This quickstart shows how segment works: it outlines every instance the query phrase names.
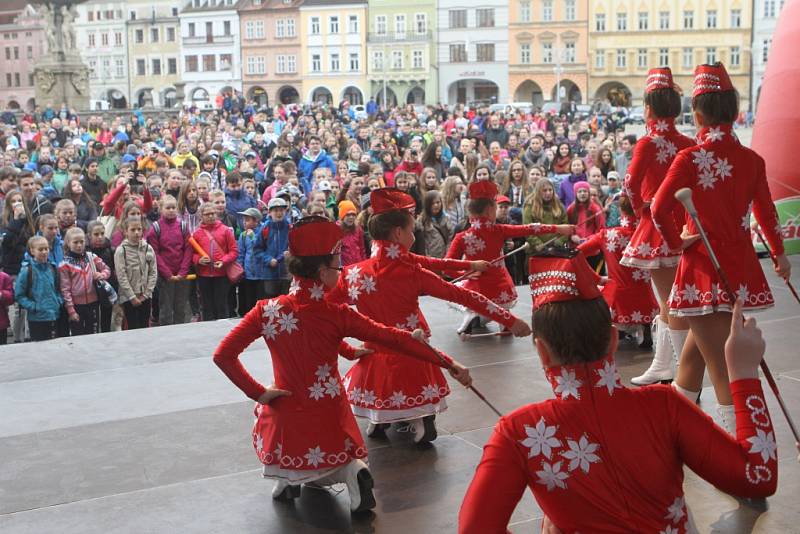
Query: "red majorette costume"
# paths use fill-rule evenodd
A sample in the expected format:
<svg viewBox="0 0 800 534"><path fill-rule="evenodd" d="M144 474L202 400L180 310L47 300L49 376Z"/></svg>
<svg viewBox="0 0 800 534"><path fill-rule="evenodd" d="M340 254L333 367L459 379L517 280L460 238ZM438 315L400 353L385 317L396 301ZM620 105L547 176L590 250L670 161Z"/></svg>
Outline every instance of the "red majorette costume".
<svg viewBox="0 0 800 534"><path fill-rule="evenodd" d="M638 226L623 253L621 264L628 267L643 269L654 269L677 266L681 253L672 253L653 224L650 204L678 152L695 144L690 138L679 133L675 128L674 119L660 119L647 121L647 134L636 143L631 162L624 180L631 204L639 220ZM645 93L660 89L673 88L671 69L662 67L649 70L646 84ZM682 225L686 213L679 203L673 210L674 220Z"/></svg>
<svg viewBox="0 0 800 534"><path fill-rule="evenodd" d="M418 296L426 295L461 304L488 316L506 326L514 325L516 317L479 294L461 288L447 282L425 268L399 243L377 240L377 253L370 259L345 267L337 287L327 296L331 301L353 303L361 313L381 323L410 331L420 328L429 336L430 329L419 307ZM446 407L445 397L451 392L439 366L425 362L412 360L404 356L405 348L396 344L379 342L365 344L375 352L359 361L347 372L344 384L354 415L367 418L374 424L416 420L444 411ZM414 198L398 190L384 188L371 192L371 204L375 214L414 208ZM418 432L415 438L422 438Z"/></svg>
<svg viewBox="0 0 800 534"><path fill-rule="evenodd" d="M255 408L256 419L252 439L258 457L264 465L264 476L293 484L321 480L352 461L367 457L367 450L346 398L337 365L339 351L350 359L355 358L355 350L341 340L347 336L396 348L399 360L404 359L437 369L440 364L427 347L413 338L410 333L376 323L347 306L332 303L325 298L327 290L319 280L296 278L291 294L259 302L221 342L214 354L214 361L238 388L255 401L265 392L265 387L252 378L239 361L239 356L255 339L262 337L268 346L273 364L275 387L291 391L291 396L278 397L267 405L257 404ZM338 226L328 221L296 226L289 234L289 251L294 256L317 256L338 253L342 234ZM371 354L370 359L384 359Z"/></svg>
<svg viewBox="0 0 800 534"><path fill-rule="evenodd" d="M648 270L627 267L620 264L623 250L635 233L635 224L631 224L630 219L623 215L620 219L621 226L612 228L603 228L578 246L578 250L582 251L586 256L593 256L602 252L605 261L609 279L600 292L610 307L612 322L621 327L651 323L659 313L659 305L653 293Z"/></svg>
<svg viewBox="0 0 800 534"><path fill-rule="evenodd" d="M556 398L522 407L500 419L484 450L483 456L459 513L459 533L491 534L507 532L508 521L525 489L529 487L545 515L565 534L575 532L687 533L692 527L683 494L684 464L722 491L744 497L765 497L776 491L778 471L774 430L761 387L758 379L740 380L731 383L737 418L737 438L728 435L694 404L668 386L658 385L631 390L621 385L612 354L597 361L545 368ZM584 259L531 258L532 288L536 307L565 300L597 298L598 292Z"/></svg>
<svg viewBox="0 0 800 534"><path fill-rule="evenodd" d="M732 123L702 128L698 135L698 145L679 153L653 200L652 209L654 223L671 249L679 249L681 245L681 228L672 217L677 201L674 197L676 191L685 187L691 188L698 216L716 255L734 290L743 299L745 309L755 310L769 308L774 304L773 297L751 242L750 233L750 212L754 214L775 254L780 256L784 251L776 209L771 199L766 177L764 160L752 150L741 145L732 130ZM698 241L683 251L669 301L670 314L681 316L703 315L721 311L731 312L733 299L723 288L702 242ZM695 74L694 97L706 93L732 90L733 86L723 65L698 65ZM687 217L688 234L698 234L693 221Z"/></svg>
<svg viewBox="0 0 800 534"><path fill-rule="evenodd" d="M447 258L463 258L474 261L481 260L491 261L503 255L503 247L507 239L525 237L533 235L555 233L557 226L536 223L525 225L516 225L498 224L493 220L482 217L470 217L470 228L457 234L453 240L446 255ZM497 262L475 279L467 279L458 284L464 288L478 292L504 308L511 309L517 301L517 293L511 277L503 260ZM495 199L498 193L496 185L491 181L474 181L469 187L469 199Z"/></svg>

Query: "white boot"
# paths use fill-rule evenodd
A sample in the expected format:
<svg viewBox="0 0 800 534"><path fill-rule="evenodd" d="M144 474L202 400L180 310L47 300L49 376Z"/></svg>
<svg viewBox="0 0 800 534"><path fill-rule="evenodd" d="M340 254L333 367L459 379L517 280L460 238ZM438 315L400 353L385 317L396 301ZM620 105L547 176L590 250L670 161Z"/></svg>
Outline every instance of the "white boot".
<svg viewBox="0 0 800 534"><path fill-rule="evenodd" d="M422 418L412 420L408 422L409 430L413 435L414 443L428 443L433 441L438 437L435 421L435 415L430 415Z"/></svg>
<svg viewBox="0 0 800 534"><path fill-rule="evenodd" d="M669 332L669 336L675 356L676 361L679 361L685 343L688 336L689 330L680 330L670 329L666 323L664 328Z"/></svg>
<svg viewBox="0 0 800 534"><path fill-rule="evenodd" d="M719 424L730 434L735 437L736 435L736 423L734 407L733 405L721 405L717 404L717 412L720 422Z"/></svg>
<svg viewBox="0 0 800 534"><path fill-rule="evenodd" d="M321 489L341 483L346 484L350 500L350 508L352 513L356 513L374 508L376 504L372 489L374 485L373 479L366 463L359 459L355 459L329 474L307 485L311 485L316 488Z"/></svg>
<svg viewBox="0 0 800 534"><path fill-rule="evenodd" d="M701 391L694 391L683 388L673 381L672 387L678 392L685 396L686 398L695 403L698 403Z"/></svg>
<svg viewBox="0 0 800 534"><path fill-rule="evenodd" d="M457 331L458 334L466 333L468 334L472 333L472 329L477 325L473 323L479 317L476 313L467 310L464 315L462 322L458 328Z"/></svg>
<svg viewBox="0 0 800 534"><path fill-rule="evenodd" d="M300 485L290 485L286 480L278 479L272 493L272 498L278 500L291 500L300 497L301 489Z"/></svg>
<svg viewBox="0 0 800 534"><path fill-rule="evenodd" d="M670 331L667 324L659 316L656 320L656 346L653 360L651 364L644 374L633 378L631 381L634 385L641 386L647 385L659 382L665 382L672 381L674 377L674 356L672 347L670 343Z"/></svg>
<svg viewBox="0 0 800 534"><path fill-rule="evenodd" d="M389 427L389 424L375 423L370 422L367 427L366 432L367 436L375 439L386 438L385 429Z"/></svg>

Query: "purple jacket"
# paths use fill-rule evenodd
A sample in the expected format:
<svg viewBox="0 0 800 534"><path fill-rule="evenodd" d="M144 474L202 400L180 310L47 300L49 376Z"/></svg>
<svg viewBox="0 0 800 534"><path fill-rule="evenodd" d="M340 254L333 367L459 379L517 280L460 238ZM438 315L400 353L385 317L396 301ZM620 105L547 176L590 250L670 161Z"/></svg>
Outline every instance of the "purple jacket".
<svg viewBox="0 0 800 534"><path fill-rule="evenodd" d="M162 216L148 231L146 239L155 252L159 277L166 279L176 275L185 277L189 272L192 259L192 249L188 241L190 234L188 227L186 228L185 235L182 231L180 218L168 220Z"/></svg>
<svg viewBox="0 0 800 534"><path fill-rule="evenodd" d="M14 302L14 288L10 274L0 271L0 329L7 329L10 325L8 310L9 306Z"/></svg>

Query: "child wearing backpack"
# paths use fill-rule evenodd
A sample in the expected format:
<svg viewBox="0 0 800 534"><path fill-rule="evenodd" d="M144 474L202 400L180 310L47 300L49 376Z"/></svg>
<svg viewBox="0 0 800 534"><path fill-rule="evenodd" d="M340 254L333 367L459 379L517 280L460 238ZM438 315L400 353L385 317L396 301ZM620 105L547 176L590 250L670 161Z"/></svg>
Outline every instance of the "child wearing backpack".
<svg viewBox="0 0 800 534"><path fill-rule="evenodd" d="M156 257L152 247L142 239L143 231L143 224L140 217L130 217L123 221L122 226L125 233L125 238L115 252L115 265L119 286L119 301L124 309L124 315L127 322L127 329L135 329L144 328L149 325L153 292L156 286L157 276Z"/></svg>
<svg viewBox="0 0 800 534"><path fill-rule="evenodd" d="M243 230L238 239L238 262L244 270L244 277L240 283L239 300L239 314L243 317L254 307L257 301L265 298L265 292L264 283L268 276L267 264L262 261L256 256L254 248L257 240L257 232L262 220L262 213L256 208L251 207L239 213L243 220Z"/></svg>
<svg viewBox="0 0 800 534"><path fill-rule="evenodd" d="M67 230L65 237L65 256L59 268L60 287L69 320L70 335L74 336L97 333L99 329L99 300L95 284L96 280L107 280L110 276L110 270L100 257L86 251L86 237L84 231L76 226Z"/></svg>
<svg viewBox="0 0 800 534"><path fill-rule="evenodd" d="M188 225L178 217L177 201L172 195L164 195L161 204L161 218L150 227L147 236L147 241L155 252L158 272L159 325L182 324L188 322L187 305L190 285L186 278L189 273L192 257L192 249L188 242L189 232Z"/></svg>
<svg viewBox="0 0 800 534"><path fill-rule="evenodd" d="M57 338L56 327L63 302L59 289L59 280L56 266L49 261L50 247L46 238L42 236L32 236L28 242L28 253L31 260L23 264L15 284L15 299L27 312L28 325L31 341L39 341Z"/></svg>
<svg viewBox="0 0 800 534"><path fill-rule="evenodd" d="M111 246L110 240L105 236L105 228L102 222L96 220L90 222L87 226L88 251L99 257L108 268L110 273L109 277L107 280L116 291L118 291L118 283L116 277L114 263L114 252ZM108 305L101 302L99 305L99 326L100 332L110 332L114 307L120 304Z"/></svg>

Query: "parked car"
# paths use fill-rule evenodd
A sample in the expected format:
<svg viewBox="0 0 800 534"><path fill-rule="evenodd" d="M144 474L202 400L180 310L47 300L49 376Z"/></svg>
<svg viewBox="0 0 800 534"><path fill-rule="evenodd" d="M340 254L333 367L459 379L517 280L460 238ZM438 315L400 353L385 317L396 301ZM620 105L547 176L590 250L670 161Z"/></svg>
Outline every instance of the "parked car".
<svg viewBox="0 0 800 534"><path fill-rule="evenodd" d="M644 124L645 120L644 113L644 106L634 106L631 110L628 116L628 122L634 124Z"/></svg>

